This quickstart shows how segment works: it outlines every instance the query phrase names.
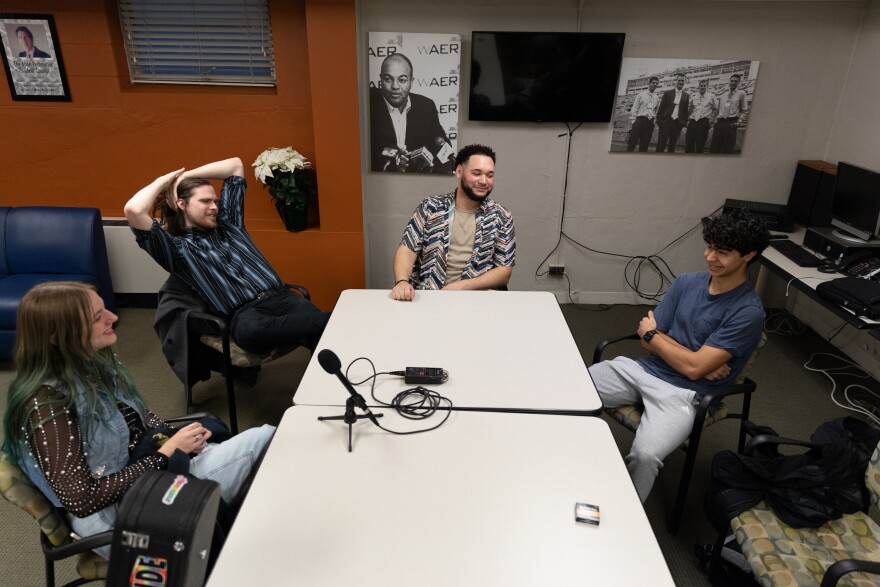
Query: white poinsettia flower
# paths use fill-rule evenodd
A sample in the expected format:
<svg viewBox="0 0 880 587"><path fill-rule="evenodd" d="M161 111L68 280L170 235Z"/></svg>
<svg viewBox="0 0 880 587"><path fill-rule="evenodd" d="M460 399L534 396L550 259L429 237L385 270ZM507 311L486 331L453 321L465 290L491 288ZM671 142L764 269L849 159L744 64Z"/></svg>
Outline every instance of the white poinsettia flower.
<svg viewBox="0 0 880 587"><path fill-rule="evenodd" d="M257 158L252 165L255 169L255 176L265 185L267 177L275 177L272 172L276 170L285 173L293 173L299 169L309 169L314 166L301 154L290 146L283 148L270 148L261 153Z"/></svg>
<svg viewBox="0 0 880 587"><path fill-rule="evenodd" d="M255 175L261 182L265 184L267 177L274 177L271 169L268 165L264 164L255 168Z"/></svg>

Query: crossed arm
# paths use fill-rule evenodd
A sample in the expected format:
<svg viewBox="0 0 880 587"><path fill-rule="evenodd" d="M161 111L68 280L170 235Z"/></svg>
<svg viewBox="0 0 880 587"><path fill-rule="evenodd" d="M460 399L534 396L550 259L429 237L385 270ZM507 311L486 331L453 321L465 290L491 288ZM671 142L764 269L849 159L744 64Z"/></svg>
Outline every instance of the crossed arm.
<svg viewBox="0 0 880 587"><path fill-rule="evenodd" d="M649 311L647 316L642 319L637 330L642 346L651 353L659 356L668 364L684 376L693 381L705 378L712 381L724 379L729 375L730 369L727 364L733 357L728 351L705 345L694 351L683 346L665 333L658 331L648 343L642 338L649 330L655 330L657 326L653 311Z"/></svg>
<svg viewBox="0 0 880 587"><path fill-rule="evenodd" d="M191 177L199 177L209 179L224 179L231 176L244 176L244 168L241 159L236 157L207 164L191 170L183 168L162 175L140 190L125 204L124 212L130 226L142 230L150 230L153 221L150 211L158 198L169 198L169 205L176 205L177 200L176 195L177 184L182 180Z"/></svg>

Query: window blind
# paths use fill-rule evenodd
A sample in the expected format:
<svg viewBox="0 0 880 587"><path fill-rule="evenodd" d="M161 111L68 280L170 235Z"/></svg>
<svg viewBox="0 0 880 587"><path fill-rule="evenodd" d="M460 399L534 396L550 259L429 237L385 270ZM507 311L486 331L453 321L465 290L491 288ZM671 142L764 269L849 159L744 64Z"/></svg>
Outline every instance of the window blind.
<svg viewBox="0 0 880 587"><path fill-rule="evenodd" d="M155 83L275 86L275 62L267 0L119 0L118 7L132 83Z"/></svg>

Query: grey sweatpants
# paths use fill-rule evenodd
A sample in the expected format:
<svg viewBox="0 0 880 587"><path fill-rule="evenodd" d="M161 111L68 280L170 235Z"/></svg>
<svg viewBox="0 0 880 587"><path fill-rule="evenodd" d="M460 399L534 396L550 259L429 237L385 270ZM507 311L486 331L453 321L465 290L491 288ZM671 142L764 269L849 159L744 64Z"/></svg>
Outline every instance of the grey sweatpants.
<svg viewBox="0 0 880 587"><path fill-rule="evenodd" d="M607 408L633 404L643 404L644 411L630 451L624 460L640 499L644 503L648 496L665 458L681 445L688 436L692 428L696 411L694 391L674 386L648 373L634 360L624 357L618 357L612 360L603 361L590 367L589 371L603 404Z"/></svg>

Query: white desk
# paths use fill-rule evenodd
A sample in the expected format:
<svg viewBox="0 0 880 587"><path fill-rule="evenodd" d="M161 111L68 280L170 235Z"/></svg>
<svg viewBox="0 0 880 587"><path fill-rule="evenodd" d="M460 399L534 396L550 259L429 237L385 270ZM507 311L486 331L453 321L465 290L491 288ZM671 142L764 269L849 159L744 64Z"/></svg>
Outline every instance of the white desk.
<svg viewBox="0 0 880 587"><path fill-rule="evenodd" d="M440 430L409 436L392 436L364 421L355 425L354 452L348 454L346 426L340 422L318 422L315 417L340 411L333 407L294 406L286 412L210 578L207 587L274 586L458 586L675 585L607 425L602 419L565 416L455 412ZM574 522L574 502L586 502L600 506L602 524L594 526ZM392 413L382 418L384 426L396 429L424 427L426 423L411 423Z"/></svg>
<svg viewBox="0 0 880 587"><path fill-rule="evenodd" d="M823 298L816 292L816 288L820 283L843 277L841 273L823 273L814 268L799 266L777 251L772 247L768 247L759 258L763 270L759 275L756 289L760 295L767 277L764 268L768 269L779 276L787 282L787 287L792 287L803 292L812 299L854 327L861 329L872 329L870 335L880 339L880 331L876 330L880 322L856 316L853 312L837 304ZM792 242L802 244L805 230L799 226L790 236ZM820 259L825 258L817 254Z"/></svg>
<svg viewBox="0 0 880 587"><path fill-rule="evenodd" d="M461 292L418 291L414 302L402 302L391 299L389 290L346 290L340 297L319 344L318 351L329 347L340 357L343 372L352 360L364 356L371 359L379 372L401 370L408 366L443 368L449 372L449 382L430 387L451 399L456 408L488 408L505 411L574 411L584 414L597 414L603 406L554 295L548 292L465 291ZM297 405L327 405L343 403L348 395L337 379L324 371L318 363L316 351L293 399ZM376 396L387 403L398 392L414 386L405 384L402 377L380 376L376 388ZM368 363L360 361L351 369L350 378L358 382L370 374ZM374 406L367 384L357 389Z"/></svg>

